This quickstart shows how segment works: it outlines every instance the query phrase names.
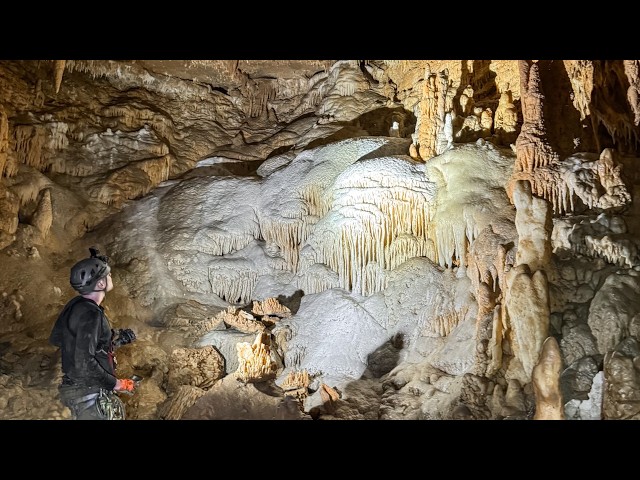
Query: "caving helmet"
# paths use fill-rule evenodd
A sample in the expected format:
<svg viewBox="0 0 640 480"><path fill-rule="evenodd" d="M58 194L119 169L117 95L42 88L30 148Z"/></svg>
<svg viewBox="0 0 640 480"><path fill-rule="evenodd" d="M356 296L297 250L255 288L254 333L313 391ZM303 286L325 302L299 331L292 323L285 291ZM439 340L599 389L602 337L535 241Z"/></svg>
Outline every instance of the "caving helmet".
<svg viewBox="0 0 640 480"><path fill-rule="evenodd" d="M95 285L100 279L106 277L110 272L110 267L108 264L108 257L104 255L100 255L98 250L94 247L89 247L91 256L78 262L71 268L70 275L70 283L73 288L81 294L86 294L95 291Z"/></svg>

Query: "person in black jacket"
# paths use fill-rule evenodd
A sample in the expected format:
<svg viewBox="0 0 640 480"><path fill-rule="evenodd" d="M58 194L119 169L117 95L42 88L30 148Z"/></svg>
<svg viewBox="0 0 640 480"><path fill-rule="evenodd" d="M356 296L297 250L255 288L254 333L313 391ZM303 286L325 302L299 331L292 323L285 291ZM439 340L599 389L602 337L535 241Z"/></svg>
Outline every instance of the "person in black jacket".
<svg viewBox="0 0 640 480"><path fill-rule="evenodd" d="M61 402L71 410L74 419L83 420L125 419L124 404L114 392L132 393L136 385L134 379L117 379L114 351L118 346L132 342L136 337L131 329L113 329L101 305L107 293L114 288L107 256L99 255L98 249L90 248L91 256L78 262L71 268L70 283L79 294L67 303L58 317L51 332L49 340L53 345L60 347L63 378L58 390Z"/></svg>

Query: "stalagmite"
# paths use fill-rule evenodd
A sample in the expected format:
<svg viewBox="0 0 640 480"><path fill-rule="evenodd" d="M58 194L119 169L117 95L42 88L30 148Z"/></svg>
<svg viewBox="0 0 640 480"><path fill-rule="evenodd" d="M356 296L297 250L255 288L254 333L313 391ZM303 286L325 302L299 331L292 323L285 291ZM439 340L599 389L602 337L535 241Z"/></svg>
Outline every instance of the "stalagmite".
<svg viewBox="0 0 640 480"><path fill-rule="evenodd" d="M258 333L253 343L239 342L236 346L238 355L239 365L237 371L239 380L245 383L263 381L275 377L276 365L271 358L270 347L271 342L268 333Z"/></svg>
<svg viewBox="0 0 640 480"><path fill-rule="evenodd" d="M637 127L640 123L640 61L636 60L624 60L624 67L627 78L629 82L629 86L627 92L627 99L634 114L634 123Z"/></svg>
<svg viewBox="0 0 640 480"><path fill-rule="evenodd" d="M19 197L0 182L0 250L15 240L14 234L16 233L19 223L19 219L18 214L20 207Z"/></svg>
<svg viewBox="0 0 640 480"><path fill-rule="evenodd" d="M512 350L520 366L516 363L512 365L509 374L509 378L515 378L525 385L530 381L533 368L537 362L543 342L547 338L549 329L549 296L547 278L543 271L530 272L526 264L512 268L506 275L506 290L502 316L511 330L510 337Z"/></svg>
<svg viewBox="0 0 640 480"><path fill-rule="evenodd" d="M534 368L532 374L532 380L536 402L536 410L534 416L534 420L561 420L565 418L561 391L560 386L560 376L563 366L561 352L557 340L553 337L549 337L544 341L538 362Z"/></svg>
<svg viewBox="0 0 640 480"><path fill-rule="evenodd" d="M51 199L50 189L48 188L42 192L42 196L35 212L34 211L32 222L33 226L37 228L44 240L48 234L53 221L53 213Z"/></svg>
<svg viewBox="0 0 640 480"><path fill-rule="evenodd" d="M284 318L288 318L292 315L291 310L287 307L283 305L274 297L269 297L271 298L267 298L261 302L257 301L253 301L252 314L264 316L264 315L271 316L275 316Z"/></svg>
<svg viewBox="0 0 640 480"><path fill-rule="evenodd" d="M550 309L549 301L548 278L554 274L551 268L551 246L550 241L552 226L550 209L547 202L532 196L528 182L519 180L514 186L513 197L516 208L515 226L518 232L518 245L515 265L506 273L502 317L511 332L511 342L513 351L521 366L514 365L510 374L517 378L524 384L530 382L532 370L537 361L543 342L548 337Z"/></svg>
<svg viewBox="0 0 640 480"><path fill-rule="evenodd" d="M518 124L518 112L516 107L513 102L511 90L502 92L494 118L494 131L503 144L512 144L516 140L518 132L517 130Z"/></svg>
<svg viewBox="0 0 640 480"><path fill-rule="evenodd" d="M284 390L284 394L295 398L302 401L308 396L308 389L310 382L309 373L305 370L300 371L291 371L279 386Z"/></svg>
<svg viewBox="0 0 640 480"><path fill-rule="evenodd" d="M515 223L519 238L516 259L516 264L528 264L531 271L544 270L550 273L551 267L551 245L550 241L553 225L549 203L532 195L529 182L523 181L517 181L513 191L513 199L516 210Z"/></svg>

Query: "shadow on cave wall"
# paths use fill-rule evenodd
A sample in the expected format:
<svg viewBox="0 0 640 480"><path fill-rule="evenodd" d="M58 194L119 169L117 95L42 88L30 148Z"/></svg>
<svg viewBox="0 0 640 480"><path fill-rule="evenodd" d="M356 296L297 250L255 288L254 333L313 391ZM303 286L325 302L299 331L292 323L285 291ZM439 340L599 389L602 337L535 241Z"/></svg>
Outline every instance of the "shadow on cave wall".
<svg viewBox="0 0 640 480"><path fill-rule="evenodd" d="M376 381L393 370L400 362L400 352L404 345L404 336L401 332L391 337L367 356L367 367L359 379L344 386L344 391L336 390L340 395L340 399L326 401L311 408L308 413L312 419L317 420L328 417L351 418L380 419L380 405L382 392L376 388L372 388L367 380Z"/></svg>
<svg viewBox="0 0 640 480"><path fill-rule="evenodd" d="M635 118L635 114L632 110L630 104L631 98L628 97L631 93L624 60L601 60L593 62L594 69L593 74L593 87L589 107L591 114L591 122L598 126L596 131L598 144L597 149L598 153L607 148L613 148L622 154L634 157L638 155L638 145L640 141L640 136Z"/></svg>
<svg viewBox="0 0 640 480"><path fill-rule="evenodd" d="M398 365L400 357L400 352L404 345L404 335L401 333L397 333L375 350L367 356L367 367L361 378L363 379L380 378L391 371Z"/></svg>
<svg viewBox="0 0 640 480"><path fill-rule="evenodd" d="M558 152L561 160L579 151L596 151L595 139L590 119L580 120L580 113L574 105L573 100L573 88L564 61L560 60L539 60L538 65L540 80L540 87L545 98L543 105L545 124L550 145Z"/></svg>
<svg viewBox="0 0 640 480"><path fill-rule="evenodd" d="M460 123L465 116L472 115L475 108L490 109L494 117L491 128L491 133L500 145L507 147L517 138L523 122L521 106L521 100L513 97L513 91L517 89L519 85L510 85L508 88L512 95L511 100L518 114L516 132L508 134L500 129L496 130L495 115L498 110L502 94L496 81L498 75L491 67L493 60L473 60L469 69L470 60L462 60L460 83L453 100L453 109ZM463 113L460 101L465 89L470 86L473 90L472 107L469 111ZM465 139L463 143L475 141L477 134L473 134Z"/></svg>
<svg viewBox="0 0 640 480"><path fill-rule="evenodd" d="M257 170L264 161L265 160L256 160L221 162L211 165L203 166L191 169L186 172L179 178L185 180L197 177L208 176L255 176Z"/></svg>
<svg viewBox="0 0 640 480"><path fill-rule="evenodd" d="M304 149L310 149L336 142L341 140L363 136L390 136L402 138L410 138L414 132L417 121L415 115L402 107L394 108L383 107L363 114L359 117L349 122L339 122L342 128L328 137L317 139L307 145Z"/></svg>
<svg viewBox="0 0 640 480"><path fill-rule="evenodd" d="M461 114L459 99L465 89L470 85L473 90L473 102L475 106L482 108L490 108L494 113L497 109L500 97L498 87L496 83L497 73L490 68L492 60L474 60L472 63L472 72L468 67L469 61L464 59L461 63L461 78L454 102L454 108L457 114Z"/></svg>
<svg viewBox="0 0 640 480"><path fill-rule="evenodd" d="M296 314L300 306L301 300L304 295L304 291L298 288L291 296L279 295L276 300L282 305L286 307L290 310L292 314Z"/></svg>

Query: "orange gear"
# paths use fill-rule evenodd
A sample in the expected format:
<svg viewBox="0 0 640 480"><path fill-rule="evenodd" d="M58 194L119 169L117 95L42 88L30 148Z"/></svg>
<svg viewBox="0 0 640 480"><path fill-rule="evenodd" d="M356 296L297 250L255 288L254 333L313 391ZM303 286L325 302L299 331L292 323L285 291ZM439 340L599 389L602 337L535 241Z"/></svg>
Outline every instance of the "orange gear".
<svg viewBox="0 0 640 480"><path fill-rule="evenodd" d="M133 392L135 385L134 381L130 379L120 379L119 382L120 382L120 386L119 391L124 391Z"/></svg>

